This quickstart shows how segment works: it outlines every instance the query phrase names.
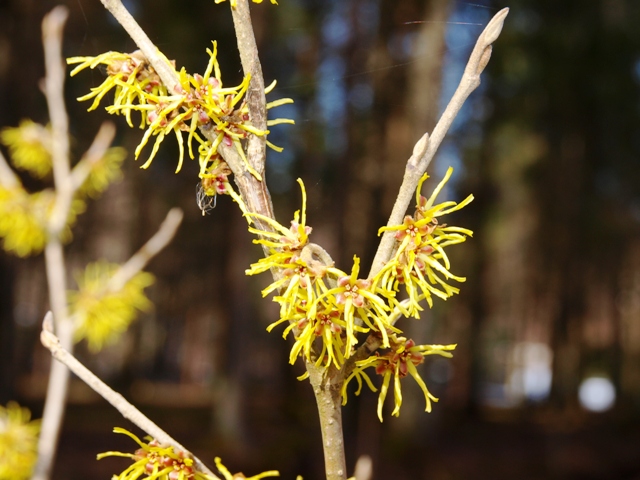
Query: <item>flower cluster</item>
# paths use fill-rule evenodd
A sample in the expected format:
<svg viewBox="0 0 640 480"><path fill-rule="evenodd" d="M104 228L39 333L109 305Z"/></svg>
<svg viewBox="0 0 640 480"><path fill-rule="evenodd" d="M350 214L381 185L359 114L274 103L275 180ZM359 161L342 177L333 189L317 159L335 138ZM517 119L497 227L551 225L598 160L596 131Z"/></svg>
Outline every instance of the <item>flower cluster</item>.
<svg viewBox="0 0 640 480"><path fill-rule="evenodd" d="M0 406L0 479L25 480L31 477L32 470L37 457L37 446L40 422L30 420L30 413L26 408L22 408L16 402L9 402L6 407Z"/></svg>
<svg viewBox="0 0 640 480"><path fill-rule="evenodd" d="M395 324L399 316L418 317L422 308L418 303L425 299L431 307L433 295L446 299L459 290L446 282L465 280L450 273L450 263L444 248L464 241L472 231L439 223L437 218L466 206L474 198L470 196L459 204L451 201L435 204L436 197L450 177L453 169L449 169L445 177L428 199L419 194L426 175L419 182L416 197L416 213L412 216L407 216L402 225L385 227L379 230L396 232L396 252L378 274L369 279L360 278L360 259L355 255L351 273L346 273L323 260L324 250L308 241L312 228L306 224L306 193L302 181L298 180L302 190L302 209L295 212L291 227L287 228L269 218L256 214L248 214L257 224L248 230L259 237L253 242L267 247L269 254L250 267L246 272L249 276L271 270L277 279L262 291L263 296L277 291L274 301L280 303L280 318L268 327L269 332L279 324L287 324L283 336L293 332L295 339L290 355L290 362L294 363L299 356L317 366L342 368L355 351L359 333L374 333L380 340L380 345L390 353L375 355L355 363L355 368L345 383L343 393L346 402L346 386L354 377L361 386L363 379L375 390L364 370L372 366L384 378L379 403L379 415L393 375L397 415L401 406L400 379L409 374L418 382L425 394L428 412L432 401L436 400L428 391L416 369L426 355L437 354L448 356L455 346L419 345L400 336L402 332ZM406 300L398 299L406 292Z"/></svg>
<svg viewBox="0 0 640 480"><path fill-rule="evenodd" d="M109 284L119 266L102 262L88 264L82 276L77 279L79 290L68 292L70 308L76 319L77 325L75 333L77 341L87 338L89 348L93 351L98 351L106 344L113 343L128 327L135 318L138 311L148 310L152 305L144 293L144 289L152 284L154 280L154 276L146 272L139 272L117 291L112 290Z"/></svg>
<svg viewBox="0 0 640 480"><path fill-rule="evenodd" d="M262 292L264 297L274 291L281 292L273 299L280 304L280 319L269 326L269 331L281 323L290 323L283 333L285 337L294 330L296 341L291 351L289 362L293 363L301 353L305 359L327 367L332 364L338 368L353 354L353 348L357 342L356 332L369 332L372 328L386 336L387 330L396 330L388 321L389 308L375 292L371 281L359 279L359 258L354 256L354 264L350 274L322 262L313 248L320 248L308 242L312 230L306 223L306 192L302 181L298 180L302 190L302 210L295 213L289 229L273 220L258 214L249 214L252 218L269 226L271 230L250 227L249 231L260 237L253 242L268 247L270 254L253 265L246 273L252 275L273 269L279 272L279 278ZM322 345L320 352L314 352L313 346L317 339Z"/></svg>
<svg viewBox="0 0 640 480"><path fill-rule="evenodd" d="M163 445L152 439L146 443L141 441L136 435L122 428L115 427L113 432L124 434L133 439L141 447L133 453L107 452L97 455L98 460L112 456L130 458L135 462L118 475L112 476L113 480L135 480L139 479L160 480L213 480L214 477L198 470L193 459L190 455L180 451L176 452L172 446ZM246 477L241 473L233 475L222 464L219 458L215 459L217 468L226 480L257 480L268 477L280 476L277 471L269 471L250 477Z"/></svg>
<svg viewBox="0 0 640 480"><path fill-rule="evenodd" d="M156 137L150 155L141 168L148 168L155 156L164 138L172 133L176 136L180 152L176 173L182 169L185 150L183 132L187 133L187 148L190 158L195 159L193 140L198 143L197 150L200 168L199 178L210 178L219 164L218 149L221 143L234 147L245 161L246 168L257 178L261 177L246 160L242 141L250 134L266 136L270 131L256 129L251 122L245 96L251 79L248 74L239 85L234 87L223 87L220 69L217 59L217 43L213 41L213 49L207 49L209 61L204 74L188 74L184 68L176 72L180 82L172 91L168 91L151 65L139 51L129 54L110 52L94 57L75 57L67 59L68 64L80 64L70 72L72 76L84 69L106 64L108 77L103 83L78 100L95 99L89 110L95 109L107 93L114 89L114 101L106 108L109 113L125 115L128 125L132 126L131 113L137 111L141 113L140 128L147 128L135 152L136 159L152 137ZM267 103L267 110L293 101L286 98ZM267 122L268 126L284 123L293 124L293 119L274 119ZM269 93L276 85L275 80L264 92ZM267 141L267 145L278 151L282 149ZM174 69L175 65L163 56L164 61ZM198 133L199 129L206 132L205 139Z"/></svg>

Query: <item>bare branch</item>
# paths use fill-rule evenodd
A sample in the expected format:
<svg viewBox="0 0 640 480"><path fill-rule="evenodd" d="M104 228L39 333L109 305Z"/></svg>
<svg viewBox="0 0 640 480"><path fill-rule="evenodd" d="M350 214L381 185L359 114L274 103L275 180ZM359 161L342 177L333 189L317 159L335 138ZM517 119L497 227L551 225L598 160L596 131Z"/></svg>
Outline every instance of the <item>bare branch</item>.
<svg viewBox="0 0 640 480"><path fill-rule="evenodd" d="M480 84L480 75L488 63L491 53L491 45L498 37L500 33L509 9L505 7L493 17L479 37L471 54L459 85L429 138L426 134L416 143L412 156L407 163L402 185L386 226L397 225L401 224L419 181L429 165L452 123L468 97ZM392 232L386 231L383 236L373 261L369 278L374 277L392 256L395 244Z"/></svg>
<svg viewBox="0 0 640 480"><path fill-rule="evenodd" d="M346 480L346 467L341 412L341 397L340 392L342 383L335 383L331 378L338 377L309 362L305 362L317 403L322 433L326 475L327 480ZM247 102L252 123L257 129L266 130L266 103L264 89L264 81L250 15L248 0L238 0L236 7L231 7L241 61L245 75L252 75ZM259 181L243 167L242 171L237 171L230 165L234 173L234 179L250 211L274 218L270 195L264 181ZM250 135L248 141L247 158L251 166L263 176L266 157L266 138ZM312 252L319 256L324 264L334 264L328 254L319 247ZM271 227L262 223L260 228L270 231Z"/></svg>
<svg viewBox="0 0 640 480"><path fill-rule="evenodd" d="M108 288L111 291L119 291L136 274L142 270L152 258L166 246L173 238L183 218L183 213L181 209L177 208L173 208L168 213L165 219L154 236L150 239L123 265L119 268L109 281Z"/></svg>
<svg viewBox="0 0 640 480"><path fill-rule="evenodd" d="M59 236L66 222L71 204L73 193L70 176L68 122L63 93L65 70L62 58L62 33L69 11L64 7L60 6L53 9L43 20L42 26L46 73L44 87L52 128L52 162L56 196L52 212L47 222L48 238L45 250L46 273L49 290L49 302L58 322L57 328L63 345L70 349L73 344L73 324L69 318L66 300L66 272L63 249ZM69 375L67 370L56 364L52 364L50 374L38 445L38 456L32 480L45 480L49 478L55 456L67 393Z"/></svg>
<svg viewBox="0 0 640 480"><path fill-rule="evenodd" d="M195 464L200 471L216 479L221 480L209 470L203 462L193 455L183 446L165 432L129 402L120 394L112 389L89 370L61 345L59 340L53 332L53 314L49 311L44 318L41 339L42 344L51 351L53 357L63 364L112 405L125 417L159 442L173 447L177 451L185 452L192 456Z"/></svg>
<svg viewBox="0 0 640 480"><path fill-rule="evenodd" d="M57 193L56 200L49 222L48 228L51 236L58 236L65 224L69 208L71 203L72 191L70 176L68 125L68 118L64 98L64 88L65 68L62 58L62 38L63 28L68 16L67 8L60 6L53 9L43 20L42 25L46 72L44 87L52 129L52 146L51 150L54 181Z"/></svg>

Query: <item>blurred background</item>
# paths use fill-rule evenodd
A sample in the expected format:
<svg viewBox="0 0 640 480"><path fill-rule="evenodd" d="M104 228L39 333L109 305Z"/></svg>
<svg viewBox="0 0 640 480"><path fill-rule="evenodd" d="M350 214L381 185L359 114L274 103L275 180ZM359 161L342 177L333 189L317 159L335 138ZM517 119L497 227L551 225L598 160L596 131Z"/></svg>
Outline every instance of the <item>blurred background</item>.
<svg viewBox="0 0 640 480"><path fill-rule="evenodd" d="M473 192L476 201L445 221L475 230L474 238L452 249L452 272L467 277L460 294L401 325L418 343L458 344L453 360L433 358L419 368L429 387L441 399L430 415L423 412L424 400L416 384L405 381L401 417L376 418L377 395L366 390L343 409L349 466L363 453L373 457L374 479L640 479L640 28L640 2L633 0L474 0L281 0L278 7L265 3L251 6L266 81L279 80L269 99L292 97L296 103L278 108L276 116L296 119L296 125L275 127L269 139L286 150L268 153L267 178L279 220L286 225L301 202L295 178L304 179L309 197L308 216L315 242L324 246L344 271L359 254L367 271L415 141L432 128L457 85L474 42L490 18L505 6L511 10L479 89L470 97L429 169L435 186L450 164L456 170L441 198L459 200ZM318 418L309 384L295 380L303 366L287 364L290 343L264 328L278 317L276 305L259 295L270 278L245 278L244 270L261 256L232 200L221 197L211 215L203 217L196 205L197 164L189 161L176 176L177 145L169 138L147 172L139 169L132 154L143 132L128 129L123 117L114 117L118 130L117 144L128 148L124 179L110 188L80 219L67 250L70 275L97 258L122 263L152 235L171 206L184 209L186 218L174 242L148 266L157 282L147 291L156 307L138 319L121 342L93 356L82 343L77 348L79 359L211 466L216 455L232 470L251 474L278 468L284 478L322 479L323 463ZM42 17L58 3L71 9L65 36L65 55L96 55L108 50L130 52L136 48L97 0L1 0L0 5L0 126L16 126L23 117L47 124L46 103L37 86L44 73L40 27ZM48 304L42 255L22 260L0 251L0 405L14 398L41 415L51 355L39 345L39 327ZM208 59L205 49L216 39L225 84L239 84L241 73L228 5L209 1L129 0L125 3L163 52L190 72L203 72ZM94 460L96 454L109 450L134 451L132 441L110 433L115 425L140 433L80 381L73 379L54 479L108 478L126 467L125 459ZM73 99L103 82L103 71L84 71L66 83L75 157L84 153L107 113L101 108L91 113ZM50 183L24 179L34 191Z"/></svg>

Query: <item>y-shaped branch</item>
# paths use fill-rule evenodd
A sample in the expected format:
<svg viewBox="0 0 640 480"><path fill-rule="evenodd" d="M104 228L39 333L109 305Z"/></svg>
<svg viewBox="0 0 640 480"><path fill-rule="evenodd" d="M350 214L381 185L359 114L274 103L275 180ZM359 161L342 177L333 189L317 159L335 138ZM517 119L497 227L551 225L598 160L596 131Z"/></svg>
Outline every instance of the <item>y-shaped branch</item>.
<svg viewBox="0 0 640 480"><path fill-rule="evenodd" d="M471 93L479 86L481 81L480 76L490 59L493 44L499 36L509 9L505 7L493 17L479 37L472 52L459 85L437 124L430 137L426 132L414 147L413 154L407 163L402 184L387 225L388 226L400 225L412 199L420 179L426 170L456 116ZM394 232L388 231L384 233L373 261L368 279L374 277L393 256L396 246ZM356 362L369 357L376 350L381 346L381 340L375 335L369 335L365 343L361 345L353 356L348 359L341 372L342 378L347 378L353 370Z"/></svg>

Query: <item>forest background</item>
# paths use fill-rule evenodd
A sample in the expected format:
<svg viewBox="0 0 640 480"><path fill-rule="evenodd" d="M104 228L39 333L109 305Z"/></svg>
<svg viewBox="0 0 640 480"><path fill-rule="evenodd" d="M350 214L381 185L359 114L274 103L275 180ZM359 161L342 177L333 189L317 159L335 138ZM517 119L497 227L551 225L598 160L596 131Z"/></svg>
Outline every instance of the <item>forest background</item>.
<svg viewBox="0 0 640 480"><path fill-rule="evenodd" d="M633 0L515 0L506 2L434 0L281 0L279 7L251 5L266 83L278 79L274 97L292 97L296 104L279 107L278 116L296 119L296 126L274 127L269 139L286 150L267 154L267 174L278 218L288 218L299 203L297 176L306 182L313 235L342 267L356 254L369 264L377 244L377 228L385 223L406 162L417 139L432 127L457 84L473 44L491 16L506 5L511 11L478 91L470 98L429 170L437 183L450 164L456 169L445 195L458 201L473 192L476 201L454 216L456 224L475 230L474 238L452 251L456 274L468 277L460 294L426 312L407 329L432 343L458 343L453 360L435 359L422 367L427 384L440 399L432 414L424 414L419 391L407 383L401 416L379 423L375 415L376 396L366 391L344 408L348 464L364 453L373 457L375 479L607 479L640 478L640 191L640 4ZM180 175L173 175L178 147L167 142L149 170L141 171L131 156L142 134L117 117L118 143L129 150L124 177L81 216L68 249L72 271L96 259L122 262L153 234L169 208L180 205L186 217L176 239L149 266L157 281L148 292L156 307L137 321L124 340L95 356L80 345L78 357L208 464L218 454L234 472L279 469L284 478L320 478L323 466L317 415L309 385L294 378L303 371L288 364L288 348L278 334L267 335L264 328L277 318L277 306L259 297L267 279L245 277L244 270L260 256L234 206L224 197L210 216L203 217L195 202L196 164L187 162ZM37 86L44 73L40 27L43 16L59 3L71 9L65 32L65 55L95 55L108 50L131 51L136 47L98 1L3 0L0 4L0 126L16 126L23 117L47 123L46 103ZM42 256L22 260L0 252L0 405L14 398L40 415L51 356L39 343L40 324L48 306ZM232 47L220 50L219 59L229 85L242 79L229 12L210 1L130 0L127 6L163 52L191 71L203 71L211 39ZM73 381L54 478L106 478L119 468L94 459L99 451L128 449L128 441L111 434L113 426L130 426L80 381ZM66 82L74 152L84 152L107 112L86 114L87 104L72 101L103 81L103 73L97 70ZM615 390L613 406L580 403L589 378L607 379L591 398ZM47 184L26 179L34 190Z"/></svg>

